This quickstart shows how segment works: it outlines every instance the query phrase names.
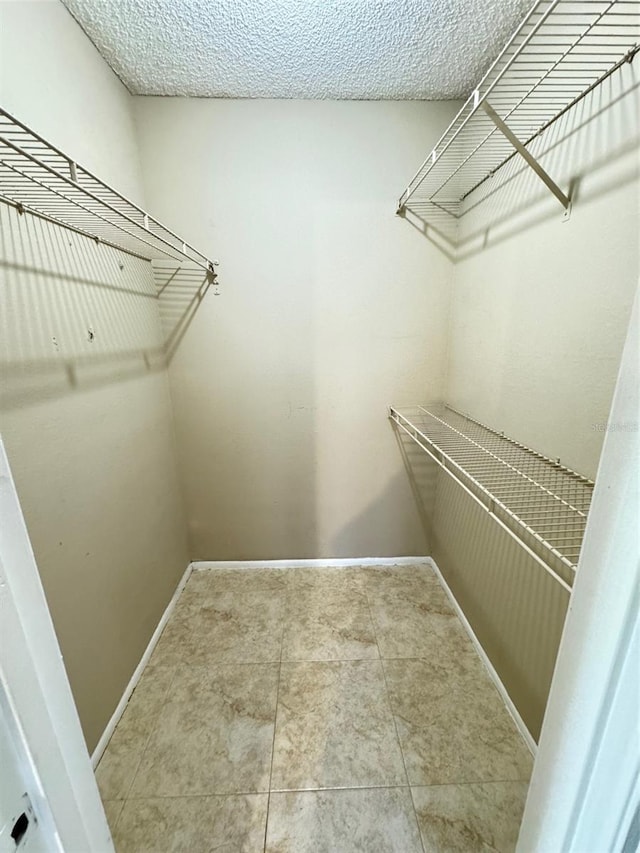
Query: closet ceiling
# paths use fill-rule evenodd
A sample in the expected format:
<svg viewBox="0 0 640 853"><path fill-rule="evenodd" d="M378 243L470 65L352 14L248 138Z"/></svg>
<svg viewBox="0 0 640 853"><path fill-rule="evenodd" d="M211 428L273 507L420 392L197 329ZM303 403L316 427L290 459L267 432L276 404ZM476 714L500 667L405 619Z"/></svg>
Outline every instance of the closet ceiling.
<svg viewBox="0 0 640 853"><path fill-rule="evenodd" d="M532 0L62 0L105 58L133 94L253 98L419 99L459 98L468 94L532 5Z"/></svg>

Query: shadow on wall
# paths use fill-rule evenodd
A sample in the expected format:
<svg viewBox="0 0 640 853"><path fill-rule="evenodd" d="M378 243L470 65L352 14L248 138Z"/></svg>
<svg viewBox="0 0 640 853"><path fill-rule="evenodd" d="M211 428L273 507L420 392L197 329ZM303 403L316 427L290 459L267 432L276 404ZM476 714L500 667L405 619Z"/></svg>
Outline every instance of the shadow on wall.
<svg viewBox="0 0 640 853"><path fill-rule="evenodd" d="M405 433L398 428L394 421L390 421L400 451L404 466L412 491L420 520L427 542L431 544L433 534L432 521L434 514L436 489L438 470L436 465L420 447Z"/></svg>
<svg viewBox="0 0 640 853"><path fill-rule="evenodd" d="M394 424L390 421L406 470L406 476L401 470L390 478L385 486L367 506L365 510L357 515L332 538L329 556L363 556L359 543L369 540L372 555L383 557L410 556L420 556L430 554L432 529L431 522L435 498L436 473L425 453L405 434L396 429ZM413 495L417 518L398 509L407 506L407 475ZM395 540L413 543L408 552L394 544Z"/></svg>
<svg viewBox="0 0 640 853"><path fill-rule="evenodd" d="M637 151L640 144L640 84L638 80L640 64L625 65L566 113L527 147L557 184L577 203L599 198L627 184L637 176ZM409 201L404 218L452 261L462 260L478 253L489 246L508 240L555 216L560 224L564 209L516 152L510 159L466 198L458 220L437 206L420 201L413 210ZM590 181L587 190L582 186L586 178L598 178L601 172L605 178ZM617 163L621 165L614 173L606 174Z"/></svg>
<svg viewBox="0 0 640 853"><path fill-rule="evenodd" d="M163 348L167 363L170 363L202 302L209 291L210 280L201 267L189 265L185 263L179 265L173 260L153 260L152 265L157 294L158 307L163 335ZM218 295L218 289L214 284L213 291L214 295Z"/></svg>
<svg viewBox="0 0 640 853"><path fill-rule="evenodd" d="M3 385L2 402L4 409L16 408L164 369L173 355L210 286L204 271L169 259L156 264L109 247L45 221L18 214L14 208L0 205L0 258L2 333L0 344L0 371Z"/></svg>
<svg viewBox="0 0 640 853"><path fill-rule="evenodd" d="M567 592L501 528L493 522L490 515L445 474L438 475L436 509L433 524L433 556L461 607L468 616L473 629L534 739L538 739L569 599Z"/></svg>
<svg viewBox="0 0 640 853"><path fill-rule="evenodd" d="M332 537L327 557L353 557L372 556L386 558L412 556L423 556L430 553L428 531L423 514L419 511L419 519L424 536L421 541L415 530L414 518L408 513L400 514L397 508L406 506L406 482L403 474L400 472L392 477L376 497L368 503L366 509L353 518ZM368 541L369 553L363 553L361 542ZM418 543L412 546L398 545L398 541Z"/></svg>
<svg viewBox="0 0 640 853"><path fill-rule="evenodd" d="M538 738L569 598L565 590L498 525L494 523L489 514L444 473L408 436L404 436L394 427L420 512L428 531L431 553L513 701L534 739Z"/></svg>

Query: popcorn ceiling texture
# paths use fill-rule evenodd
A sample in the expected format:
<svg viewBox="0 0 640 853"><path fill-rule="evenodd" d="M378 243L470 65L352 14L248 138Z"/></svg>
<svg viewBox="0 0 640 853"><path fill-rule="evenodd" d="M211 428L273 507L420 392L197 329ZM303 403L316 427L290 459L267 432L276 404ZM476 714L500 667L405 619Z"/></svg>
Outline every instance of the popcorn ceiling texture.
<svg viewBox="0 0 640 853"><path fill-rule="evenodd" d="M62 0L105 58L133 94L251 98L360 99L449 99L468 95L532 5L532 0Z"/></svg>

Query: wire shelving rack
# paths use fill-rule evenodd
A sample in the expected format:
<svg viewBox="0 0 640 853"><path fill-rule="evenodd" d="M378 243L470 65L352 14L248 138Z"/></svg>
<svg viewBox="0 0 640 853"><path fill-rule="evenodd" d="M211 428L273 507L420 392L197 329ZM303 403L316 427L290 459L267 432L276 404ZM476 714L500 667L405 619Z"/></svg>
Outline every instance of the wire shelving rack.
<svg viewBox="0 0 640 853"><path fill-rule="evenodd" d="M15 208L21 214L28 214L44 219L91 238L95 241L150 261L170 257L179 264L187 262L203 269L211 283L215 283L217 262L207 257L145 211L83 167L0 107L0 201Z"/></svg>
<svg viewBox="0 0 640 853"><path fill-rule="evenodd" d="M459 412L444 402L427 406L416 406L400 409L390 408L390 419L426 452L441 468L478 501L503 528L537 559L550 574L570 593L577 566L593 490L594 482L549 458Z"/></svg>
<svg viewBox="0 0 640 853"><path fill-rule="evenodd" d="M463 215L467 197L516 155L521 154L567 211L572 203L569 194L559 187L531 153L530 146L545 130L605 80L632 61L640 49L640 0L538 0L427 157L400 197L397 212L402 216L408 210L455 238L457 221Z"/></svg>

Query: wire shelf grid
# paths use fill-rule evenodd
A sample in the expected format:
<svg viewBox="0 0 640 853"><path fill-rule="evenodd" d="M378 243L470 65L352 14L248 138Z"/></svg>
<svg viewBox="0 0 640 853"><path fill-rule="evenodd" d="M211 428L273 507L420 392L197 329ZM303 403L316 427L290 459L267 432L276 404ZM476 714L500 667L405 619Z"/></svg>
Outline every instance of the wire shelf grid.
<svg viewBox="0 0 640 853"><path fill-rule="evenodd" d="M464 199L518 152L488 113L493 110L525 148L562 115L623 65L632 61L640 47L640 0L538 0L416 173L399 200L398 213L409 210L449 234L455 233L455 224L464 211Z"/></svg>
<svg viewBox="0 0 640 853"><path fill-rule="evenodd" d="M516 538L542 560L546 569L569 591L578 562L593 490L594 482L549 458L459 412L445 403L390 410L390 418L441 466L449 474L462 485Z"/></svg>
<svg viewBox="0 0 640 853"><path fill-rule="evenodd" d="M215 263L149 214L60 151L0 107L0 201L13 206L20 213L28 213L55 223L118 249L148 260L169 257L178 262L189 261L213 275Z"/></svg>

